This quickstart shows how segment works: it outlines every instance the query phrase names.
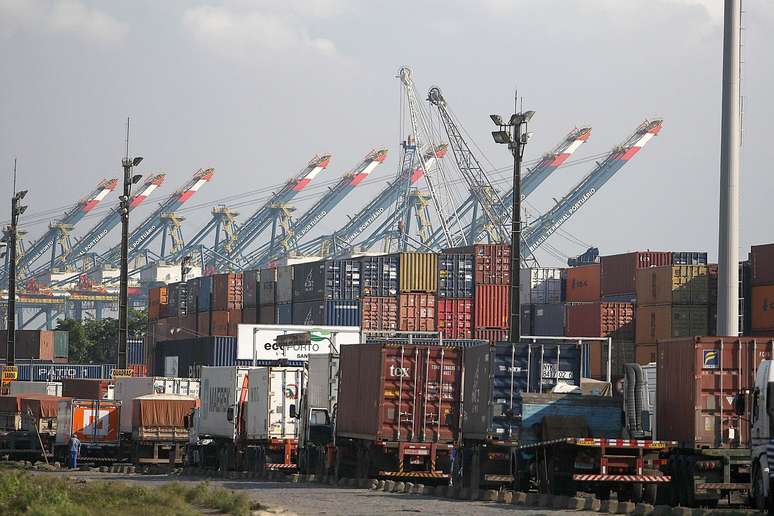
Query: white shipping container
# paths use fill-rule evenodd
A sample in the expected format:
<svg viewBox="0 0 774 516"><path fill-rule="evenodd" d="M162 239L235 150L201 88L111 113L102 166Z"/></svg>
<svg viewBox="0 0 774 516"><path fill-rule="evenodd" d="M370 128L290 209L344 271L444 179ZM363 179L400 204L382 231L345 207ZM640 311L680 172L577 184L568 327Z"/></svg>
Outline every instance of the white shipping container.
<svg viewBox="0 0 774 516"><path fill-rule="evenodd" d="M657 438L656 406L656 391L657 369L657 362L652 362L642 366L643 372L646 380L649 406L648 408L650 415L650 426L653 438L653 440Z"/></svg>
<svg viewBox="0 0 774 516"><path fill-rule="evenodd" d="M237 412L235 408L239 401L241 391L249 371L256 368L230 366L220 367L209 367L205 366L201 368L200 383L200 393L201 405L199 413L198 428L199 436L223 437L230 439L235 439ZM228 421L228 408L235 409L233 421Z"/></svg>
<svg viewBox="0 0 774 516"><path fill-rule="evenodd" d="M292 302L293 270L292 265L277 267L276 303L279 304L288 303Z"/></svg>
<svg viewBox="0 0 774 516"><path fill-rule="evenodd" d="M254 356L254 346L256 360L275 360L284 359L296 361L305 361L310 354L323 354L331 352L330 342L327 338L318 340L310 345L283 347L279 346L276 341L277 336L289 333L311 332L318 335L327 334L338 350L339 346L360 343L360 327L351 326L319 326L297 325L261 325L239 324L237 335L237 358L241 360L252 360Z"/></svg>
<svg viewBox="0 0 774 516"><path fill-rule="evenodd" d="M304 378L304 369L300 367L262 367L250 370L248 375L249 381L249 389L246 424L246 435L248 440L291 439L298 439L298 419L290 416L300 408L300 393L303 388Z"/></svg>
<svg viewBox="0 0 774 516"><path fill-rule="evenodd" d="M529 269L521 269L520 274L520 298L522 304L553 304L562 302L562 290L563 278L565 273L563 269L559 268L533 268Z"/></svg>
<svg viewBox="0 0 774 516"><path fill-rule="evenodd" d="M9 384L9 394L11 395L29 393L44 394L54 396L62 396L62 382L26 381L14 381Z"/></svg>
<svg viewBox="0 0 774 516"><path fill-rule="evenodd" d="M335 406L337 402L339 359L337 354L310 354L308 361L308 371L305 394L307 401L307 409L323 408L328 410L328 413L332 415Z"/></svg>
<svg viewBox="0 0 774 516"><path fill-rule="evenodd" d="M175 394L199 398L200 390L200 381L196 379L159 377L127 377L115 379L114 393L115 399L122 402L120 429L121 433L131 433L133 417L133 400L141 396L153 394Z"/></svg>

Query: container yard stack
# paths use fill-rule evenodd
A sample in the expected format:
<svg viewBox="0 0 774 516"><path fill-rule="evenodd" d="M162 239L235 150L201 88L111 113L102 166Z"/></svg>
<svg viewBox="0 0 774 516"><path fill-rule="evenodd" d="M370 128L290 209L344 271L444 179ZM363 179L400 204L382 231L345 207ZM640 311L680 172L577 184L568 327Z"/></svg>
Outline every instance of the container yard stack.
<svg viewBox="0 0 774 516"><path fill-rule="evenodd" d="M615 302L636 302L636 275L638 270L645 268L672 265L672 252L645 251L643 252L636 252L600 257L600 290L602 301Z"/></svg>
<svg viewBox="0 0 774 516"><path fill-rule="evenodd" d="M709 270L707 265L675 265L671 265L644 268L637 271L636 290L637 301L636 358L639 364L647 364L656 360L656 345L659 340L702 335L707 335L709 328Z"/></svg>
<svg viewBox="0 0 774 516"><path fill-rule="evenodd" d="M774 335L774 244L752 246L750 257L750 282L751 286L750 297L750 328L752 335Z"/></svg>
<svg viewBox="0 0 774 516"><path fill-rule="evenodd" d="M566 332L568 337L611 337L610 368L612 378L620 378L624 373L623 365L635 361L635 305L627 302L610 302L599 301L568 304L566 314ZM589 377L605 381L607 373L608 352L606 343L589 343Z"/></svg>
<svg viewBox="0 0 774 516"><path fill-rule="evenodd" d="M294 269L293 265L282 266L277 268L276 292L275 295L276 303L275 320L276 324L292 324L293 279Z"/></svg>
<svg viewBox="0 0 774 516"><path fill-rule="evenodd" d="M438 274L437 329L445 338L458 339L471 339L473 335L473 298L474 290L473 267L474 260L472 254L442 253L438 259Z"/></svg>
<svg viewBox="0 0 774 516"><path fill-rule="evenodd" d="M232 366L237 364L237 338L230 336L208 336L164 341L157 344L155 352L153 374L158 376L194 378L199 376L199 372L202 366Z"/></svg>
<svg viewBox="0 0 774 516"><path fill-rule="evenodd" d="M361 270L361 319L360 326L365 331L396 331L398 327L398 306L399 272L400 261L398 255L384 255L382 256L367 256L360 258Z"/></svg>
<svg viewBox="0 0 774 516"><path fill-rule="evenodd" d="M16 330L15 335L15 359L54 362L54 332L46 330ZM0 357L6 358L7 354L7 330L0 330Z"/></svg>
<svg viewBox="0 0 774 516"><path fill-rule="evenodd" d="M55 331L53 333L54 348L53 355L53 361L56 363L67 363L69 356L69 331Z"/></svg>
<svg viewBox="0 0 774 516"><path fill-rule="evenodd" d="M294 266L293 287L292 324L305 325L358 326L360 324L361 270L362 265L360 261L351 259L339 259L323 261L302 263Z"/></svg>
<svg viewBox="0 0 774 516"><path fill-rule="evenodd" d="M258 318L257 322L260 324L276 324L276 314L277 268L269 268L260 270L260 280L258 296Z"/></svg>
<svg viewBox="0 0 774 516"><path fill-rule="evenodd" d="M752 335L751 322L751 314L752 310L751 293L752 271L750 260L739 262L739 288L738 292L739 302L739 335L749 336ZM718 282L718 264L708 264L709 276L709 317L708 326L710 335L716 335L717 331L717 304Z"/></svg>
<svg viewBox="0 0 774 516"><path fill-rule="evenodd" d="M510 321L510 246L506 244L477 244L472 246L445 249L443 252L447 254L468 254L473 256L473 338L487 340L494 343L508 340Z"/></svg>
<svg viewBox="0 0 774 516"><path fill-rule="evenodd" d="M558 268L529 268L520 270L522 319L527 319L527 326L522 328L522 335L557 336L563 336L565 328L565 270Z"/></svg>
<svg viewBox="0 0 774 516"><path fill-rule="evenodd" d="M436 320L436 301L438 261L438 255L434 253L407 252L399 254L399 271L398 330L403 331L434 331Z"/></svg>
<svg viewBox="0 0 774 516"><path fill-rule="evenodd" d="M260 279L260 270L243 271L243 298L242 323L249 324L258 324L258 311Z"/></svg>

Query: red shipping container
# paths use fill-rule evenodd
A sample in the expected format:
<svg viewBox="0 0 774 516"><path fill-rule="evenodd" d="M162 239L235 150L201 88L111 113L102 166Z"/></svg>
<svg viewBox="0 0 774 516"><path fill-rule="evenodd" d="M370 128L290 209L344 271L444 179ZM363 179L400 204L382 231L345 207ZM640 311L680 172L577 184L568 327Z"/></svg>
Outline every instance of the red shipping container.
<svg viewBox="0 0 774 516"><path fill-rule="evenodd" d="M227 273L225 274L217 274L212 276L212 310L225 310L242 309L243 305L243 277L242 273Z"/></svg>
<svg viewBox="0 0 774 516"><path fill-rule="evenodd" d="M476 329L489 328L509 329L510 325L510 286L506 285L476 285L474 302L475 314L474 320Z"/></svg>
<svg viewBox="0 0 774 516"><path fill-rule="evenodd" d="M15 359L31 359L47 361L53 361L54 357L54 335L53 331L47 330L16 330L15 335ZM6 358L7 354L7 330L0 330L0 357Z"/></svg>
<svg viewBox="0 0 774 516"><path fill-rule="evenodd" d="M443 298L438 300L437 313L438 311L437 326L437 331L441 332L444 338L455 339L469 339L472 337L473 321L473 299L455 299Z"/></svg>
<svg viewBox="0 0 774 516"><path fill-rule="evenodd" d="M199 336L207 336L212 335L211 330L210 322L211 322L210 312L197 312L197 325L196 334Z"/></svg>
<svg viewBox="0 0 774 516"><path fill-rule="evenodd" d="M399 297L399 312L398 329L401 331L435 331L436 305L435 294L421 293L402 293Z"/></svg>
<svg viewBox="0 0 774 516"><path fill-rule="evenodd" d="M241 323L242 311L238 309L232 310L214 310L210 312L211 321L211 327L212 329L210 335L217 336L237 336L237 326Z"/></svg>
<svg viewBox="0 0 774 516"><path fill-rule="evenodd" d="M672 253L668 252L644 251L600 257L601 293L602 297L632 294L636 293L636 270L643 268L672 265Z"/></svg>
<svg viewBox="0 0 774 516"><path fill-rule="evenodd" d="M443 253L468 254L474 255L474 283L479 284L489 284L506 285L510 284L510 277L511 257L509 244L475 244L477 245L444 249Z"/></svg>
<svg viewBox="0 0 774 516"><path fill-rule="evenodd" d="M509 340L510 332L508 329L475 329L474 334L474 338L480 340L484 340L488 341L492 344L500 342L506 342Z"/></svg>
<svg viewBox="0 0 774 516"><path fill-rule="evenodd" d="M695 448L743 448L750 446L749 423L750 415L737 416L734 411L732 401L737 392L754 391L756 371L761 361L772 357L772 344L770 339L719 337L691 337L680 339L660 341L657 345L657 389L656 418L659 437L678 441L680 447Z"/></svg>
<svg viewBox="0 0 774 516"><path fill-rule="evenodd" d="M656 362L657 354L657 344L635 344L635 359L637 363L642 365L646 365L652 362Z"/></svg>
<svg viewBox="0 0 774 516"><path fill-rule="evenodd" d="M568 304L566 308L566 336L573 337L611 337L618 340L635 341L635 309L632 303L623 303L598 302L600 303L574 304Z"/></svg>
<svg viewBox="0 0 774 516"><path fill-rule="evenodd" d="M600 283L600 264L597 263L588 265L568 268L566 274L566 302L594 302L599 301L601 296Z"/></svg>
<svg viewBox="0 0 774 516"><path fill-rule="evenodd" d="M751 283L753 286L768 285L774 284L774 244L751 246L750 258L751 274Z"/></svg>
<svg viewBox="0 0 774 516"><path fill-rule="evenodd" d="M339 392L336 425L336 436L371 440L450 443L458 440L461 399L462 350L455 347L431 345L355 344L341 347L340 360Z"/></svg>
<svg viewBox="0 0 774 516"><path fill-rule="evenodd" d="M394 297L363 297L361 301L361 330L376 331L392 331L398 329L398 300Z"/></svg>
<svg viewBox="0 0 774 516"><path fill-rule="evenodd" d="M104 379L82 379L64 378L62 381L62 396L79 399L90 400L108 399L108 388L114 382Z"/></svg>

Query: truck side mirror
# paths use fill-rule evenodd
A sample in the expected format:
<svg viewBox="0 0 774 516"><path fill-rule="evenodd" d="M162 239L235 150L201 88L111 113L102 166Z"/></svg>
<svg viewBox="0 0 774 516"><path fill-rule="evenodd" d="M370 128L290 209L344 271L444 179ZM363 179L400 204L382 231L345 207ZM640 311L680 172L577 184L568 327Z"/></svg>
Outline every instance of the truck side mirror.
<svg viewBox="0 0 774 516"><path fill-rule="evenodd" d="M735 415L741 416L745 414L746 410L746 394L741 392L734 397L732 404Z"/></svg>
<svg viewBox="0 0 774 516"><path fill-rule="evenodd" d="M296 409L296 405L295 404L291 404L289 408L289 412L290 418L296 419L298 416Z"/></svg>
<svg viewBox="0 0 774 516"><path fill-rule="evenodd" d="M229 422L233 422L234 420L234 407L229 407L227 410L227 415L226 413L227 421Z"/></svg>

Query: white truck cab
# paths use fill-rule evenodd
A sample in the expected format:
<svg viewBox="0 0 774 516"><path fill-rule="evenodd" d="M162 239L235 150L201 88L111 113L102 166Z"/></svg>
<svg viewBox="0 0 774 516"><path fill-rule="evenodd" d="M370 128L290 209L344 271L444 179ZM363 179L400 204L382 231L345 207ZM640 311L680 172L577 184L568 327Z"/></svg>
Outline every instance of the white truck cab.
<svg viewBox="0 0 774 516"><path fill-rule="evenodd" d="M774 416L774 369L772 360L765 360L760 363L757 372L755 386L749 396L749 405L751 440L752 445L751 452L752 464L751 479L752 485L751 498L755 507L762 510L767 506L767 500L773 499L771 495L771 478L774 473L774 425L771 420Z"/></svg>

